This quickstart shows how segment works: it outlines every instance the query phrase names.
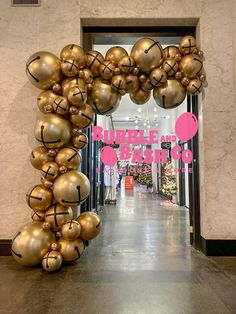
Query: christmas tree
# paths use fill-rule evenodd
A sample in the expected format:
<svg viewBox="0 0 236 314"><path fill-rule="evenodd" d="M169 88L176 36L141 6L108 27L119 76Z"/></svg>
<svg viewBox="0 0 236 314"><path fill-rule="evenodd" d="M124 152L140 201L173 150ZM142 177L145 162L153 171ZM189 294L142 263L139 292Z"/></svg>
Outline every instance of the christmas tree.
<svg viewBox="0 0 236 314"><path fill-rule="evenodd" d="M140 184L145 185L148 187L152 185L152 180L151 165L149 164L144 163L138 167L138 176L137 180Z"/></svg>
<svg viewBox="0 0 236 314"><path fill-rule="evenodd" d="M176 175L173 169L173 167L171 161L168 161L165 166L164 169L164 175L162 178L162 187L161 192L166 196L171 199L172 199L172 196L176 194L177 188L176 179Z"/></svg>

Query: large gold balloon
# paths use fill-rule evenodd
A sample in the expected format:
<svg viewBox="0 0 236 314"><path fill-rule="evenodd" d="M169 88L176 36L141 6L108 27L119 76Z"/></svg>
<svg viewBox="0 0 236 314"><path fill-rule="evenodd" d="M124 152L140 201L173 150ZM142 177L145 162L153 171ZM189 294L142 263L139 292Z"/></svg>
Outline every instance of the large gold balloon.
<svg viewBox="0 0 236 314"><path fill-rule="evenodd" d="M161 85L165 83L166 83L167 79L167 75L165 71L165 70L158 68L156 68L152 70L149 76L150 81L152 85L156 87Z"/></svg>
<svg viewBox="0 0 236 314"><path fill-rule="evenodd" d="M53 272L57 271L61 268L63 259L61 253L56 251L51 251L47 253L46 253L43 258L42 262L42 266L45 271L49 272Z"/></svg>
<svg viewBox="0 0 236 314"><path fill-rule="evenodd" d="M81 226L80 225L77 221L73 220L70 220L63 224L61 231L62 235L63 238L67 240L74 240L78 238L80 234L81 230Z"/></svg>
<svg viewBox="0 0 236 314"><path fill-rule="evenodd" d="M68 78L63 80L62 83L62 92L63 96L68 97L68 93L71 87L77 86L81 88L82 90L86 90L86 84L84 80L78 77L76 78Z"/></svg>
<svg viewBox="0 0 236 314"><path fill-rule="evenodd" d="M79 70L79 66L78 62L74 59L68 58L67 59L63 59L61 63L61 70L65 76L70 77L76 76L78 74Z"/></svg>
<svg viewBox="0 0 236 314"><path fill-rule="evenodd" d="M151 96L151 92L149 91L145 91L141 89L139 89L135 91L130 93L130 98L135 104L142 105L146 103L150 98Z"/></svg>
<svg viewBox="0 0 236 314"><path fill-rule="evenodd" d="M60 54L60 56L61 60L72 59L74 59L76 62L80 70L81 69L86 66L86 56L84 50L79 46L75 44L69 44L63 48Z"/></svg>
<svg viewBox="0 0 236 314"><path fill-rule="evenodd" d="M51 190L44 187L45 186L39 185L37 185L32 188L30 188L26 195L26 201L30 208L37 211L43 211L47 210L48 206L49 208L53 202L53 194Z"/></svg>
<svg viewBox="0 0 236 314"><path fill-rule="evenodd" d="M200 93L201 93L202 89L202 81L198 78L194 79L193 78L187 86L186 89L187 93L192 95L196 95Z"/></svg>
<svg viewBox="0 0 236 314"><path fill-rule="evenodd" d="M46 106L50 105L53 106L53 104L54 100L59 96L57 95L50 90L47 90L40 93L37 99L37 103L39 110L45 114L46 113L48 113L46 109Z"/></svg>
<svg viewBox="0 0 236 314"><path fill-rule="evenodd" d="M60 116L56 114L47 114L43 115L37 120L35 130L35 136L37 140L38 141L43 144L46 148L58 148L63 146L68 143L69 143L71 136L71 126L69 122Z"/></svg>
<svg viewBox="0 0 236 314"><path fill-rule="evenodd" d="M75 148L71 147L67 147L60 149L55 158L55 161L59 166L63 166L70 170L74 169L74 170L78 169L79 166L81 162L81 157L77 150Z"/></svg>
<svg viewBox="0 0 236 314"><path fill-rule="evenodd" d="M196 49L196 39L194 37L190 36L186 36L182 38L181 39L179 45L179 49L182 55L190 54L194 52Z"/></svg>
<svg viewBox="0 0 236 314"><path fill-rule="evenodd" d="M110 61L106 61L105 59L104 63L103 61L99 67L99 70L100 76L104 79L108 80L112 78L115 68L115 65Z"/></svg>
<svg viewBox="0 0 236 314"><path fill-rule="evenodd" d="M111 82L111 86L113 90L122 95L124 95L126 91L126 80L124 76L122 75L114 75L112 78Z"/></svg>
<svg viewBox="0 0 236 314"><path fill-rule="evenodd" d="M82 254L85 248L83 240L79 238L72 241L62 238L58 241L60 245L59 253L60 252L61 254L64 262L74 262L78 260Z"/></svg>
<svg viewBox="0 0 236 314"><path fill-rule="evenodd" d="M135 66L135 63L133 58L129 56L125 56L119 61L118 66L123 73L127 74L132 72Z"/></svg>
<svg viewBox="0 0 236 314"><path fill-rule="evenodd" d="M94 117L94 112L92 108L92 107L87 104L84 105L78 108L78 114L72 114L70 117L70 121L72 124L80 129L84 129L88 127L93 123Z"/></svg>
<svg viewBox="0 0 236 314"><path fill-rule="evenodd" d="M83 87L76 86L72 86L68 91L68 96L67 96L70 103L75 106L79 107L85 104L87 100L87 90L82 88Z"/></svg>
<svg viewBox="0 0 236 314"><path fill-rule="evenodd" d="M176 55L180 54L179 48L175 46L167 46L165 49L164 47L163 54L165 60L168 59L175 59Z"/></svg>
<svg viewBox="0 0 236 314"><path fill-rule="evenodd" d="M179 64L179 69L185 77L190 78L195 78L201 71L203 67L203 63L201 58L198 55L194 54L191 54L184 56L181 60Z"/></svg>
<svg viewBox="0 0 236 314"><path fill-rule="evenodd" d="M96 75L99 74L99 68L102 63L103 63L104 59L104 58L100 52L96 51L90 51L86 54L87 58L87 63L86 65L89 70L94 74Z"/></svg>
<svg viewBox="0 0 236 314"><path fill-rule="evenodd" d="M22 226L19 230L14 237L12 241L12 254L15 260L19 263L25 266L34 266L40 264L44 256L50 249L51 244L57 240L54 234L51 230L43 230L43 223L38 221L32 221Z"/></svg>
<svg viewBox="0 0 236 314"><path fill-rule="evenodd" d="M73 217L73 212L71 208L69 207L63 206L60 204L58 204L56 203L47 210L45 214L45 221L48 222L53 230L56 231L60 230L63 224L69 220L71 220Z"/></svg>
<svg viewBox="0 0 236 314"><path fill-rule="evenodd" d="M175 74L178 70L178 65L177 61L176 61L173 59L166 59L163 63L162 67L165 71L167 75L167 76L171 76L175 75Z"/></svg>
<svg viewBox="0 0 236 314"><path fill-rule="evenodd" d="M127 52L123 47L117 46L113 46L115 47L111 47L107 52L105 56L105 60L107 60L111 62L116 66L118 66L119 61L124 57L129 55L128 54Z"/></svg>
<svg viewBox="0 0 236 314"><path fill-rule="evenodd" d="M132 74L128 74L130 75L126 75L126 91L129 93L133 92L139 89L140 85L140 82L137 76Z"/></svg>
<svg viewBox="0 0 236 314"><path fill-rule="evenodd" d="M90 97L88 101L89 103L93 108L95 112L99 114L104 115L110 114L116 110L119 105L121 97L120 95L111 88L110 82L97 78L96 80L95 78L93 85L93 89L90 95Z"/></svg>
<svg viewBox="0 0 236 314"><path fill-rule="evenodd" d="M84 212L76 219L79 223L81 227L81 231L80 236L83 240L91 240L97 236L100 232L101 228L101 222L100 218L96 213L92 212Z"/></svg>
<svg viewBox="0 0 236 314"><path fill-rule="evenodd" d="M30 161L33 167L39 170L41 170L42 167L44 163L48 162L53 161L53 157L52 157L48 154L48 150L43 146L39 146L39 147L34 148L30 156Z"/></svg>
<svg viewBox="0 0 236 314"><path fill-rule="evenodd" d="M80 172L75 170L71 170L59 176L55 181L53 187L53 193L56 200L56 201L62 205L67 206L76 206L81 204L86 200L89 195L90 191L90 183L88 179L84 174Z"/></svg>
<svg viewBox="0 0 236 314"><path fill-rule="evenodd" d="M45 163L44 163L41 170L42 178L44 178L46 180L51 181L55 180L59 173L59 168L57 164L58 163L52 162L47 162Z"/></svg>
<svg viewBox="0 0 236 314"><path fill-rule="evenodd" d="M170 109L178 106L184 101L186 94L185 88L183 86L180 82L175 79L168 79L166 83L163 85L155 88L153 92L153 96L157 104L161 107L166 109Z"/></svg>
<svg viewBox="0 0 236 314"><path fill-rule="evenodd" d="M60 59L53 54L49 52L43 51L34 53L27 61L26 64L26 73L31 83L38 88L43 89L50 89L54 83L60 82L61 78L61 63Z"/></svg>
<svg viewBox="0 0 236 314"><path fill-rule="evenodd" d="M133 57L138 68L143 72L148 73L153 69L161 65L161 64L163 60L163 51L162 47L159 42L149 38L142 38L137 41L134 45L131 51L131 57Z"/></svg>
<svg viewBox="0 0 236 314"><path fill-rule="evenodd" d="M80 134L72 137L72 144L75 148L79 149L83 149L88 143L88 139L87 135L81 132Z"/></svg>
<svg viewBox="0 0 236 314"><path fill-rule="evenodd" d="M68 113L69 111L70 105L66 97L62 96L57 96L57 98L53 100L53 108L55 112L56 113L62 115L64 115Z"/></svg>

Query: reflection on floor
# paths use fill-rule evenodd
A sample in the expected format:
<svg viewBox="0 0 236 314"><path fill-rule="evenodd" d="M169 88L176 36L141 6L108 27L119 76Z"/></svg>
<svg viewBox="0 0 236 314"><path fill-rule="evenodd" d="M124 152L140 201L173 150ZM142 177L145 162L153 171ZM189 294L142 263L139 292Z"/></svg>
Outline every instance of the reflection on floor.
<svg viewBox="0 0 236 314"><path fill-rule="evenodd" d="M43 314L50 313L54 314L66 313L105 314L170 314L189 314L194 313L213 314L236 313L235 289L236 285L236 258L207 258L189 246L188 223L188 213L185 208L175 207L160 207L161 200L155 195L131 191L127 192L123 190L116 206L112 205L106 206L102 214L103 230L100 236L95 240L91 244L77 264L64 268L58 273L48 275L38 268L25 269L18 265L9 257L0 257L0 313L26 313Z"/></svg>

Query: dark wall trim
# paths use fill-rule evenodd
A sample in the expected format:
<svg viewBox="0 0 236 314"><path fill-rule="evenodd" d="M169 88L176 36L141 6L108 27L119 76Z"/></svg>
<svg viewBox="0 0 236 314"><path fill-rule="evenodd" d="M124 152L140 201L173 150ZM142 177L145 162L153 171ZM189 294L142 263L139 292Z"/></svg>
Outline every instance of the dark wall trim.
<svg viewBox="0 0 236 314"><path fill-rule="evenodd" d="M236 256L236 240L224 240L206 239L202 237L201 238L201 251L207 256Z"/></svg>
<svg viewBox="0 0 236 314"><path fill-rule="evenodd" d="M12 240L8 239L4 239L0 240L0 256L10 256L11 254L11 244Z"/></svg>

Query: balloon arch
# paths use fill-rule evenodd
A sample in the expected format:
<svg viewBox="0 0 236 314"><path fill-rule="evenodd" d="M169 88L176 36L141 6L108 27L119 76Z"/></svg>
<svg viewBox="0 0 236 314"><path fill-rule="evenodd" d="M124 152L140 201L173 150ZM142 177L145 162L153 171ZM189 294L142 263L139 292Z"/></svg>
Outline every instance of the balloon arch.
<svg viewBox="0 0 236 314"><path fill-rule="evenodd" d="M99 216L91 212L86 212L73 219L73 212L70 206L77 206L83 203L90 194L90 183L87 177L76 169L80 167L81 158L79 151L87 145L88 137L81 131L92 125L94 114L109 115L116 110L119 105L122 95L129 93L131 99L135 104L142 105L148 101L153 89L153 96L157 104L166 109L173 108L179 105L184 101L186 94L196 95L201 92L205 78L203 71L203 52L197 48L195 37L186 36L181 39L178 47L174 46L169 46L163 49L160 43L150 38L142 38L135 43L129 56L124 48L116 46L109 49L104 58L100 52L96 51L85 52L80 46L73 44L65 46L60 53L60 59L52 53L43 51L34 53L28 60L26 64L26 74L33 85L42 90L37 99L38 108L44 114L36 121L35 132L35 138L41 144L33 150L30 156L32 166L41 171L41 183L29 189L26 195L27 204L32 210L32 220L19 229L12 242L12 254L16 261L25 266L33 266L42 263L42 267L49 272L59 270L63 262L74 262L80 257L85 248L85 241L94 239L100 232L101 224Z"/></svg>

